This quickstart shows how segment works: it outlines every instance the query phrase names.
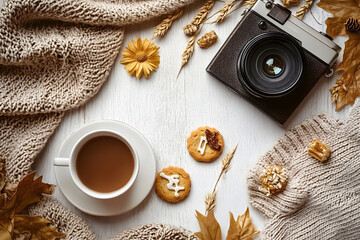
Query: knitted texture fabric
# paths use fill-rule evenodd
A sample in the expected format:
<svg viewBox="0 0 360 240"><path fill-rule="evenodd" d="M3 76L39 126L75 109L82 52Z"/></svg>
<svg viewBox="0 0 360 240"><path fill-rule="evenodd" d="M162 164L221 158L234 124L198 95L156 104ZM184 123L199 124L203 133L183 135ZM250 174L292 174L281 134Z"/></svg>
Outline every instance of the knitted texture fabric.
<svg viewBox="0 0 360 240"><path fill-rule="evenodd" d="M61 121L65 111L81 106L98 92L108 76L119 52L124 35L124 25L141 22L156 16L170 13L194 0L62 0L2 0L0 15L0 158L6 159L6 170L11 181L16 182L32 171L31 166L38 154ZM95 236L81 219L66 209L54 199L46 198L46 202L41 202L33 206L31 213L45 216L61 229L68 233L67 239L95 239Z"/></svg>
<svg viewBox="0 0 360 240"><path fill-rule="evenodd" d="M36 205L31 205L28 209L29 214L35 216L40 216L46 219L51 219L53 223L52 225L60 232L68 233L67 239L95 240L96 239L95 235L83 219L73 213L60 204L53 198L47 196L42 198L44 199Z"/></svg>
<svg viewBox="0 0 360 240"><path fill-rule="evenodd" d="M150 224L148 225L144 225L140 227L130 229L123 232L108 240L135 240L133 239L140 240L197 240L198 238L192 233L185 229L176 227L170 225L158 224Z"/></svg>
<svg viewBox="0 0 360 240"><path fill-rule="evenodd" d="M257 162L255 168L251 170L248 179L248 187L251 204L261 212L266 218L265 228L262 233L262 239L270 240L291 239L301 240L310 239L339 239L356 240L360 239L360 173L360 106L356 106L352 112L349 120L344 123L322 114L311 120L306 121L287 132L283 137L279 139L276 145ZM267 196L258 189L261 185L259 176L262 170L271 165L279 165L285 167L288 178L288 183L284 191ZM331 148L330 158L326 162L321 162L311 157L307 152L308 146L316 138Z"/></svg>

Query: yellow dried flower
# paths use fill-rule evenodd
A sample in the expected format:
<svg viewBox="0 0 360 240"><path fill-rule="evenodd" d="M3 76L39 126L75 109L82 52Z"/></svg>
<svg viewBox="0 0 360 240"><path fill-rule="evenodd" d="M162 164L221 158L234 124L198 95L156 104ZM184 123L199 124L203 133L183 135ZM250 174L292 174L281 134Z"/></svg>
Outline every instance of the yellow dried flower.
<svg viewBox="0 0 360 240"><path fill-rule="evenodd" d="M125 70L127 70L131 76L135 73L137 78L140 78L144 74L147 79L151 72L158 68L160 61L160 57L158 54L159 47L158 47L151 41L146 38L143 40L138 36L136 41L132 40L131 42L128 42L128 45L125 50L121 51L124 58L119 62L125 65Z"/></svg>

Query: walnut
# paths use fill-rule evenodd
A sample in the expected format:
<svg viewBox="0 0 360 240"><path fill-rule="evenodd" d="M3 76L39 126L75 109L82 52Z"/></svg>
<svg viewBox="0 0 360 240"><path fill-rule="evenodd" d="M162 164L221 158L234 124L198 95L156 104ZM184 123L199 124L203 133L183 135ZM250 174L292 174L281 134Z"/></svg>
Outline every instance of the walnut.
<svg viewBox="0 0 360 240"><path fill-rule="evenodd" d="M299 4L300 2L300 0L282 0L283 5L286 7L294 6Z"/></svg>
<svg viewBox="0 0 360 240"><path fill-rule="evenodd" d="M213 30L208 33L207 33L199 39L197 41L198 45L202 48L207 48L213 44L217 39L218 37L216 33Z"/></svg>
<svg viewBox="0 0 360 240"><path fill-rule="evenodd" d="M262 186L258 189L262 192L268 196L281 191L285 189L287 182L287 176L285 171L283 167L279 166L270 166L265 169L264 169L260 175L260 179Z"/></svg>
<svg viewBox="0 0 360 240"><path fill-rule="evenodd" d="M330 155L331 151L329 147L318 140L316 138L310 145L308 148L308 154L321 162L322 162L328 159Z"/></svg>

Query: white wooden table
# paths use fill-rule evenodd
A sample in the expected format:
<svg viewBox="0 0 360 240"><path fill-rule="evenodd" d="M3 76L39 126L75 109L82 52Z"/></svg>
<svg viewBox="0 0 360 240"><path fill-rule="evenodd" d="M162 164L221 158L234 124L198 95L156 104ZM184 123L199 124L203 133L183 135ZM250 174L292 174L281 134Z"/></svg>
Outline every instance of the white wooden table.
<svg viewBox="0 0 360 240"><path fill-rule="evenodd" d="M202 50L197 45L193 56L178 78L176 79L181 60L181 55L186 45L187 39L181 28L190 22L200 4L195 4L185 9L185 14L180 20L176 21L167 35L155 43L160 47L161 64L158 70L147 80L130 77L120 62L121 56L117 59L109 78L98 94L83 107L67 112L62 122L38 158L34 167L44 178L45 182L56 183L53 166L53 160L61 144L67 135L88 123L104 119L115 119L131 125L140 131L150 142L156 156L158 170L171 165L182 167L191 175L192 189L187 199L177 204L170 204L161 200L153 189L140 206L125 214L113 217L95 217L83 213L69 203L58 188L54 194L64 205L83 217L95 232L99 239L104 239L128 228L149 223L166 223L184 227L193 231L198 231L199 227L195 217L195 209L203 213L205 206L204 202L205 194L212 190L221 166L221 160L206 164L197 162L189 156L186 146L186 140L192 130L206 125L218 128L224 137L225 145L223 156L236 144L240 144L233 160L231 169L221 181L218 187L217 203L215 214L225 235L229 225L229 210L236 215L242 214L249 206L253 222L260 231L265 224L262 215L250 206L248 198L246 178L248 172L260 156L266 152L286 130L304 120L320 113L327 113L336 117L347 118L349 108L336 113L330 99L329 89L335 83L336 77L322 78L293 114L284 127L280 126L242 98L231 91L204 70L232 30L241 18L242 9L235 12L222 25L205 25L202 34L214 29L220 37L215 45L206 50ZM160 23L160 18L146 23L127 27L124 44L138 36L151 38L153 27ZM303 20L318 30L326 31L326 24L318 25L309 12ZM312 9L314 17L323 24L328 15L315 5ZM343 47L344 38L339 38L335 41ZM219 9L224 3L218 2L214 9Z"/></svg>

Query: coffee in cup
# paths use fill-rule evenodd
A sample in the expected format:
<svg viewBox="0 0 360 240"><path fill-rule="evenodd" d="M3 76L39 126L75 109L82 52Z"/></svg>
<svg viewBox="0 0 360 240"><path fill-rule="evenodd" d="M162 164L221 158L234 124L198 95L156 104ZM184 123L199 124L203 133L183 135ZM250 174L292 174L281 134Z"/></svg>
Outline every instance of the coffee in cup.
<svg viewBox="0 0 360 240"><path fill-rule="evenodd" d="M79 140L74 146L69 159L65 158L55 158L55 165L69 166L71 176L75 183L82 191L91 196L96 198L105 199L116 197L122 194L128 190L134 182L138 172L139 165L136 153L127 140L117 133L109 131L96 131L88 134Z"/></svg>

